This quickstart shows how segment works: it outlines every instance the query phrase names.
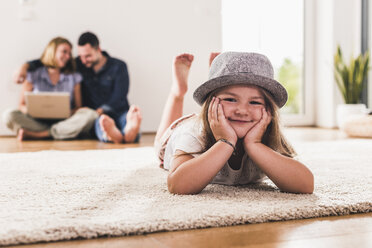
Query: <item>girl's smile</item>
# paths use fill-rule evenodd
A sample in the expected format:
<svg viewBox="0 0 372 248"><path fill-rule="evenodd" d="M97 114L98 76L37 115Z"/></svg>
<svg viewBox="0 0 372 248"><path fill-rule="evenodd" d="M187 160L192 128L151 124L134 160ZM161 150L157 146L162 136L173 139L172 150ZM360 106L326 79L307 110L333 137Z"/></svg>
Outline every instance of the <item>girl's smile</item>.
<svg viewBox="0 0 372 248"><path fill-rule="evenodd" d="M239 138L243 138L250 129L261 119L262 115L262 108L265 108L265 101L258 87L252 86L231 86L225 88L218 92L216 96L221 100L220 102L223 108L225 117L227 119Z"/></svg>
<svg viewBox="0 0 372 248"><path fill-rule="evenodd" d="M251 120L246 120L236 119L228 117L227 119L232 122L238 123L239 125L239 123L244 124L251 122L254 122Z"/></svg>

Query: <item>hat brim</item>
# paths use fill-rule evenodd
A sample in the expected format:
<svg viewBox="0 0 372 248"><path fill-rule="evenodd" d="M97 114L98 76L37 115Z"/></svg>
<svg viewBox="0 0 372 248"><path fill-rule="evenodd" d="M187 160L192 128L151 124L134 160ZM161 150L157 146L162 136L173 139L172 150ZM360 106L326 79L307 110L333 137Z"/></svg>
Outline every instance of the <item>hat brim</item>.
<svg viewBox="0 0 372 248"><path fill-rule="evenodd" d="M219 77L211 79L206 82L197 88L194 92L193 97L196 102L200 105L202 105L206 99L209 93L217 89L225 86L240 85L252 85L260 87L264 89L269 92L272 96L274 101L278 106L280 108L284 106L288 99L288 95L286 90L280 83L275 80L270 78L248 73L241 74L236 74L226 75Z"/></svg>

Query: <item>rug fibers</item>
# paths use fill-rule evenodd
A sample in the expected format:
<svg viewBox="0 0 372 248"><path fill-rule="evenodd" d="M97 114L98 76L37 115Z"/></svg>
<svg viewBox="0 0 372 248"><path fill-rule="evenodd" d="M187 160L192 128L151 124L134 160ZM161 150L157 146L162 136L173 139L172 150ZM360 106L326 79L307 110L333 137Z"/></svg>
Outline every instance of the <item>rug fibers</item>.
<svg viewBox="0 0 372 248"><path fill-rule="evenodd" d="M314 195L282 193L268 180L261 184L238 187L215 185L210 185L198 195L173 195L168 192L166 182L167 172L159 168L152 146L112 150L52 151L0 154L0 245L20 244L110 236L132 235L155 232L235 225L239 224L298 219L326 216L345 215L353 213L372 212L372 140L350 139L347 140L300 143L295 144L300 160L311 169L315 177L315 186Z"/></svg>

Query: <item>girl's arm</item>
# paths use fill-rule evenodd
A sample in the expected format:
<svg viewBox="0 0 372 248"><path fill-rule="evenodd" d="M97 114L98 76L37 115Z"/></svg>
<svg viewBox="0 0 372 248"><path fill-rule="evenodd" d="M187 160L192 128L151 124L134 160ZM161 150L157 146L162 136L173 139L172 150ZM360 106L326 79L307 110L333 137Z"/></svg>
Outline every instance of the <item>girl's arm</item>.
<svg viewBox="0 0 372 248"><path fill-rule="evenodd" d="M81 85L82 84L79 83L75 84L74 89L74 93L73 91L74 97L75 107L72 111L72 114L74 114L78 109L82 107L82 103L81 90Z"/></svg>
<svg viewBox="0 0 372 248"><path fill-rule="evenodd" d="M167 182L168 184L168 189L171 193L178 194L196 194L202 191L217 174L220 171L232 154L233 148L229 145L223 142L217 142L208 150L198 157L195 158L190 155L179 155L175 157L172 163Z"/></svg>
<svg viewBox="0 0 372 248"><path fill-rule="evenodd" d="M313 193L314 185L314 179L313 175L309 169L304 165L298 161L288 157L282 155L272 150L272 149L261 143L252 143L246 146L249 156L260 168L274 183L279 189L286 192L297 193Z"/></svg>
<svg viewBox="0 0 372 248"><path fill-rule="evenodd" d="M314 177L310 170L304 165L298 161L280 154L265 145L261 143L261 138L271 120L271 118L264 108L262 110L262 119L249 131L244 139L244 148L248 155L260 168L274 183L280 190L293 193L313 193L314 185Z"/></svg>
<svg viewBox="0 0 372 248"><path fill-rule="evenodd" d="M32 92L33 88L33 87L32 83L26 80L25 80L22 85L21 94L19 103L19 107L20 111L26 114L27 112L27 110L25 102L25 92Z"/></svg>
<svg viewBox="0 0 372 248"><path fill-rule="evenodd" d="M184 194L193 194L198 193L203 190L206 186L217 174L222 168L231 156L234 150L232 146L223 142L217 142L199 157L194 158L190 155L179 155L173 160L168 178L168 188L171 193ZM211 102L208 108L208 118L212 132L216 140L225 139L231 143L236 145L237 138L236 134L232 127L228 123L224 114L223 109L218 98L214 98Z"/></svg>

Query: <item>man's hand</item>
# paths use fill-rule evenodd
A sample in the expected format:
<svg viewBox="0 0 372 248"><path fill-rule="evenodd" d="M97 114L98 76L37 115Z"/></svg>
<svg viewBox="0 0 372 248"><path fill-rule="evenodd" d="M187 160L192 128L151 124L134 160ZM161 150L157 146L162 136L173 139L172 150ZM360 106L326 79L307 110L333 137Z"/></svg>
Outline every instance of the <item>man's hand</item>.
<svg viewBox="0 0 372 248"><path fill-rule="evenodd" d="M27 72L29 65L26 63L24 64L17 70L15 72L13 76L13 78L14 82L18 84L22 84L26 78Z"/></svg>
<svg viewBox="0 0 372 248"><path fill-rule="evenodd" d="M232 127L228 122L224 114L222 106L220 103L220 99L214 97L211 102L208 109L208 118L211 130L216 140L223 139L225 139L235 145L237 141L237 136L234 129Z"/></svg>

